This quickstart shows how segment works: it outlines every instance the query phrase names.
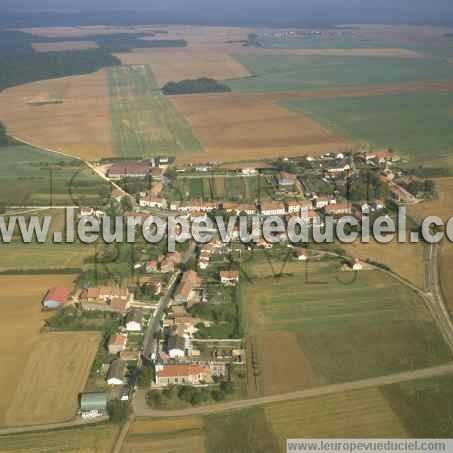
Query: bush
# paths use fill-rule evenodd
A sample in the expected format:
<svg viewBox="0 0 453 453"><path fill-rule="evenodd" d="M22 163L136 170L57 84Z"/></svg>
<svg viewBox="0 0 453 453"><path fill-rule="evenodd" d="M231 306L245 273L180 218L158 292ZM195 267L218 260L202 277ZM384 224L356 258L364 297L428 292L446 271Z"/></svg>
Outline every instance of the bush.
<svg viewBox="0 0 453 453"><path fill-rule="evenodd" d="M109 415L111 421L115 423L121 423L127 420L130 410L129 405L127 402L116 400L112 400L108 402L107 411Z"/></svg>
<svg viewBox="0 0 453 453"><path fill-rule="evenodd" d="M163 86L162 91L165 95L173 95L184 94L199 93L222 92L228 92L232 90L226 85L220 83L213 79L207 78L199 78L201 79L188 80L190 79L183 80L179 82L169 82Z"/></svg>
<svg viewBox="0 0 453 453"><path fill-rule="evenodd" d="M227 394L231 394L234 393L235 390L234 385L232 382L222 382L220 386L221 390Z"/></svg>
<svg viewBox="0 0 453 453"><path fill-rule="evenodd" d="M225 394L223 391L217 390L213 390L211 394L213 400L217 401L221 401L225 399Z"/></svg>

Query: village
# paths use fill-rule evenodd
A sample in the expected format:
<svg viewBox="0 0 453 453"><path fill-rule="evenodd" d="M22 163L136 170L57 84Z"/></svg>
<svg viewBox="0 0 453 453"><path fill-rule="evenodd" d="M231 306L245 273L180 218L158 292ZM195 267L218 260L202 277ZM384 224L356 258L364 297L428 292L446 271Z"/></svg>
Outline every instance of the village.
<svg viewBox="0 0 453 453"><path fill-rule="evenodd" d="M263 239L252 245L241 244L236 226L230 243L223 243L220 238L205 244L188 243L180 246L176 252L168 253L154 244L142 244L124 262L121 253L109 270L94 268L80 276L75 287L55 287L48 290L42 301L43 310L56 311L46 324L49 330L88 330L93 327L102 332L102 340L84 392L80 396L80 417L93 418L106 415L109 403L119 410L127 410L134 398L144 398L150 407L166 409L213 403L241 397L246 387L248 357L240 319L241 256L257 249L269 249L274 246ZM130 195L123 212L146 216L157 213L163 216L174 214L201 220L213 215L280 216L287 221L305 209L311 222L315 217L352 215L360 222L363 216L392 215L396 206L416 203L425 198L434 196L432 182L412 173L392 150L351 153L331 153L318 157L284 158L254 166L226 168L214 163L176 168L171 158L162 157L146 161L119 161L98 164L104 174ZM306 248L289 243L287 236L282 247L291 249L291 260L305 262L309 254ZM80 209L80 217L95 215L101 219L109 214L104 207L87 206ZM357 259L344 265L347 270L360 271L366 265ZM121 271L128 278L117 278Z"/></svg>

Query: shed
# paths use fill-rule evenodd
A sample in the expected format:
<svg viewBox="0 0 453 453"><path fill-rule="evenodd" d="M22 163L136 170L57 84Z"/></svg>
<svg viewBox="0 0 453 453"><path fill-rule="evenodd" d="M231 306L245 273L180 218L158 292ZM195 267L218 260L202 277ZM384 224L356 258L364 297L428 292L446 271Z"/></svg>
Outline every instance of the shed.
<svg viewBox="0 0 453 453"><path fill-rule="evenodd" d="M93 392L91 393L85 393L81 394L80 403L80 408L82 412L98 411L104 413L107 409L107 394L104 392Z"/></svg>
<svg viewBox="0 0 453 453"><path fill-rule="evenodd" d="M43 308L48 309L57 309L62 307L67 301L69 297L71 291L69 288L61 287L52 287L47 293L45 297L42 302Z"/></svg>

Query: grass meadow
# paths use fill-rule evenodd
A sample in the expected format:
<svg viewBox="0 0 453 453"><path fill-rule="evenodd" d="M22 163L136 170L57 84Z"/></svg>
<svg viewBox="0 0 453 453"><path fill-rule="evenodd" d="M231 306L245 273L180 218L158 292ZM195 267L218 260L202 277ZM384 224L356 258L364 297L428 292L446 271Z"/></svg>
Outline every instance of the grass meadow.
<svg viewBox="0 0 453 453"><path fill-rule="evenodd" d="M419 93L362 97L353 97L319 100L295 101L286 102L285 106L294 111L301 111L330 129L335 130L357 141L370 143L379 147L391 147L414 160L429 160L453 152L453 92L419 92Z"/></svg>
<svg viewBox="0 0 453 453"><path fill-rule="evenodd" d="M148 157L160 155L173 155L190 152L201 151L201 145L193 134L190 126L187 122L176 110L170 100L162 94L149 67L145 65L132 65L108 68L108 79L112 124L112 137L113 155L117 157Z"/></svg>
<svg viewBox="0 0 453 453"><path fill-rule="evenodd" d="M255 387L251 389L257 394L268 394L315 386L351 381L437 365L448 361L451 357L449 350L422 300L411 291L387 275L376 271L363 271L357 274L339 271L338 264L330 262L320 262L307 265L293 262L286 266L278 259L268 262L263 256L247 262L243 267L250 279L241 284L241 297L245 332L251 336L254 359L257 364L254 371Z"/></svg>
<svg viewBox="0 0 453 453"><path fill-rule="evenodd" d="M330 87L363 86L378 84L393 84L407 82L416 82L430 80L449 80L453 79L451 64L444 60L432 58L382 58L360 57L309 56L279 55L234 55L254 76L230 81L228 83L232 90L242 92L254 92L312 90Z"/></svg>

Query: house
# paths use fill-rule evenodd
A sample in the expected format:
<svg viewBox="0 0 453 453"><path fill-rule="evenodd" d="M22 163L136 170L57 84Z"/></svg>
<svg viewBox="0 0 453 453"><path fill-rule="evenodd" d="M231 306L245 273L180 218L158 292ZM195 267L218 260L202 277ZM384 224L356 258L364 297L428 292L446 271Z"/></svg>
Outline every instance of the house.
<svg viewBox="0 0 453 453"><path fill-rule="evenodd" d="M296 183L297 179L297 176L289 173L287 172L281 171L277 176L277 182L279 187L282 188L287 188L292 186Z"/></svg>
<svg viewBox="0 0 453 453"><path fill-rule="evenodd" d="M240 275L239 271L221 271L220 274L220 279L222 284L225 285L234 285L238 282L239 282Z"/></svg>
<svg viewBox="0 0 453 453"><path fill-rule="evenodd" d="M176 295L174 299L175 303L182 304L187 304L189 307L193 305L194 301L196 295L194 290L201 285L201 281L198 275L195 271L190 270L185 272L182 278Z"/></svg>
<svg viewBox="0 0 453 453"><path fill-rule="evenodd" d="M120 313L124 314L129 308L130 306L130 301L129 299L125 300L120 298L113 298L108 304L111 311Z"/></svg>
<svg viewBox="0 0 453 453"><path fill-rule="evenodd" d="M336 204L336 200L334 197L328 196L314 196L312 200L314 208L320 209L327 206L331 204Z"/></svg>
<svg viewBox="0 0 453 453"><path fill-rule="evenodd" d="M262 202L260 206L261 210L261 214L264 216L279 215L285 215L286 211L286 208L283 202Z"/></svg>
<svg viewBox="0 0 453 453"><path fill-rule="evenodd" d="M157 272L158 270L158 264L157 260L151 260L147 262L145 268L146 273L150 273Z"/></svg>
<svg viewBox="0 0 453 453"><path fill-rule="evenodd" d="M130 332L140 332L143 330L144 320L144 314L141 310L133 309L127 313L125 320L125 326L127 331Z"/></svg>
<svg viewBox="0 0 453 453"><path fill-rule="evenodd" d="M71 290L65 287L54 287L49 289L45 297L42 302L43 309L58 309L63 307L67 303Z"/></svg>
<svg viewBox="0 0 453 453"><path fill-rule="evenodd" d="M113 180L119 180L125 178L144 178L148 176L151 168L150 162L130 161L123 161L121 162L117 162L113 164L108 172L108 177Z"/></svg>
<svg viewBox="0 0 453 453"><path fill-rule="evenodd" d="M179 384L198 385L204 383L212 383L212 371L208 368L203 367L199 365L183 364L172 364L170 365L162 365L156 372L156 384L159 386L166 386L174 384Z"/></svg>
<svg viewBox="0 0 453 453"><path fill-rule="evenodd" d="M296 248L295 251L295 257L300 261L306 261L307 259L307 252L305 249L301 248Z"/></svg>
<svg viewBox="0 0 453 453"><path fill-rule="evenodd" d="M158 208L165 208L167 204L165 199L164 199L152 194L148 194L143 197L141 197L139 201L139 207Z"/></svg>
<svg viewBox="0 0 453 453"><path fill-rule="evenodd" d="M118 334L116 335L112 335L109 340L108 345L108 350L110 354L117 354L125 350L127 342L127 335Z"/></svg>
<svg viewBox="0 0 453 453"><path fill-rule="evenodd" d="M114 287L108 286L100 286L96 287L88 288L80 294L80 298L85 300L89 302L103 302L107 303L114 299L127 300L129 299L129 292L127 288Z"/></svg>
<svg viewBox="0 0 453 453"><path fill-rule="evenodd" d="M350 204L348 203L341 203L333 205L329 205L324 208L325 212L325 214L333 216L346 215L348 215L352 213L352 208Z"/></svg>
<svg viewBox="0 0 453 453"><path fill-rule="evenodd" d="M177 335L171 335L167 341L167 351L171 359L181 358L185 356L186 350L186 340L184 337Z"/></svg>
<svg viewBox="0 0 453 453"><path fill-rule="evenodd" d="M119 353L119 358L124 361L127 362L135 362L139 361L140 356L140 352L138 351L124 350Z"/></svg>
<svg viewBox="0 0 453 453"><path fill-rule="evenodd" d="M107 377L107 385L124 385L126 380L125 379L126 362L120 359L115 359L110 365Z"/></svg>
<svg viewBox="0 0 453 453"><path fill-rule="evenodd" d="M243 168L241 171L242 175L247 176L254 176L258 174L258 173L257 169L253 168Z"/></svg>
<svg viewBox="0 0 453 453"><path fill-rule="evenodd" d="M80 397L80 409L81 417L86 419L89 418L93 418L103 416L107 413L107 393L103 392L91 392L89 393L82 393Z"/></svg>
<svg viewBox="0 0 453 453"><path fill-rule="evenodd" d="M363 269L363 265L360 260L359 258L355 258L352 268L353 271L359 271Z"/></svg>
<svg viewBox="0 0 453 453"><path fill-rule="evenodd" d="M383 165L387 163L388 162L396 162L400 160L400 157L391 149L385 149L381 150L375 151L368 153L366 153L365 157L366 161L373 160L377 162L378 164Z"/></svg>
<svg viewBox="0 0 453 453"><path fill-rule="evenodd" d="M86 207L82 207L80 210L80 217L92 216L97 218L100 219L104 217L105 216L105 212L99 209Z"/></svg>
<svg viewBox="0 0 453 453"><path fill-rule="evenodd" d="M183 258L181 253L180 253L176 251L172 253L168 253L165 257L159 257L160 265L160 271L164 273L173 272L175 271L177 265L181 263Z"/></svg>

